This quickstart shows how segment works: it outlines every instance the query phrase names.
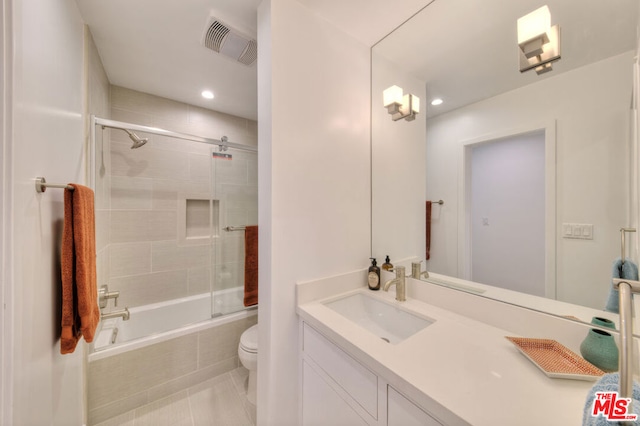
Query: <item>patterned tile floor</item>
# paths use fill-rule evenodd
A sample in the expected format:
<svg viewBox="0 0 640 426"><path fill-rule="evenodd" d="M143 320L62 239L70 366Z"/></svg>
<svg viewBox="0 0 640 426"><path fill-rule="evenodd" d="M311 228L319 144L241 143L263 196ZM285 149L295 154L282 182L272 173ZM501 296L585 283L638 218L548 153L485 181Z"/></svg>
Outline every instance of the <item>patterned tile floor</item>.
<svg viewBox="0 0 640 426"><path fill-rule="evenodd" d="M256 408L246 399L246 385L249 371L241 367L234 370L172 395L100 423L94 426L230 426L255 426L256 420Z"/></svg>

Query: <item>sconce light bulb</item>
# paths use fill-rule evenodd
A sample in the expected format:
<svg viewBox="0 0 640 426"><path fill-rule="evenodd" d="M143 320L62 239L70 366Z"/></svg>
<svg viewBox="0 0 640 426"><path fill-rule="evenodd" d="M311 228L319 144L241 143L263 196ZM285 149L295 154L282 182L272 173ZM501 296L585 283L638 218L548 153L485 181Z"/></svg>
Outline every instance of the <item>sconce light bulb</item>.
<svg viewBox="0 0 640 426"><path fill-rule="evenodd" d="M544 43L548 42L548 36L551 26L551 20L550 11L547 5L545 5L522 17L517 20L518 44L522 46L524 44L534 39L545 38Z"/></svg>
<svg viewBox="0 0 640 426"><path fill-rule="evenodd" d="M383 95L383 103L384 107L388 107L396 104L402 104L403 93L403 89L398 86L394 85L384 90Z"/></svg>
<svg viewBox="0 0 640 426"><path fill-rule="evenodd" d="M214 97L214 93L208 90L204 90L201 94L205 99L213 99Z"/></svg>

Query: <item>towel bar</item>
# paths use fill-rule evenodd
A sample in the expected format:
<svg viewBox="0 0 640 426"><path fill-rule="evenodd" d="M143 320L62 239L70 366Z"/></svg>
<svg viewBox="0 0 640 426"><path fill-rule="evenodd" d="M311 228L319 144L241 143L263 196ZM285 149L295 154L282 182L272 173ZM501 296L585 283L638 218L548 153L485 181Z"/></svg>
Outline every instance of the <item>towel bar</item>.
<svg viewBox="0 0 640 426"><path fill-rule="evenodd" d="M619 392L621 397L626 398L631 398L633 382L632 373L633 352L632 345L633 333L632 312L633 308L631 295L634 293L640 293L640 282L636 281L621 279L613 279L614 288L619 289L620 322L619 326L620 334L619 370L620 376L620 385Z"/></svg>
<svg viewBox="0 0 640 426"><path fill-rule="evenodd" d="M626 249L625 238L626 233L636 232L636 228L622 228L620 229L621 237L621 261L623 265L625 262Z"/></svg>
<svg viewBox="0 0 640 426"><path fill-rule="evenodd" d="M47 187L53 188L57 188L68 189L72 191L74 190L74 187L70 185L64 184L59 184L47 183L45 178L43 177L36 177L35 179L35 183L36 191L39 193L43 193L45 192Z"/></svg>

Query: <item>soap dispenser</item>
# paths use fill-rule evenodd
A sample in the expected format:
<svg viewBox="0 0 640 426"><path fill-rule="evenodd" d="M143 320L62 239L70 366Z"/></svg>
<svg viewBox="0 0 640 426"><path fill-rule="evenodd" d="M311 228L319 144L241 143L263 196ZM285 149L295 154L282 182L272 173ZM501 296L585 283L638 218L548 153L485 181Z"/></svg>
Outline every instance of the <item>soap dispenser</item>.
<svg viewBox="0 0 640 426"><path fill-rule="evenodd" d="M380 290L380 269L377 265L376 258L371 258L371 265L368 270L368 285L370 290Z"/></svg>
<svg viewBox="0 0 640 426"><path fill-rule="evenodd" d="M388 255L387 254L385 261L386 262L382 265L382 269L385 270L389 271L390 270L394 267L393 266L390 262L390 259Z"/></svg>

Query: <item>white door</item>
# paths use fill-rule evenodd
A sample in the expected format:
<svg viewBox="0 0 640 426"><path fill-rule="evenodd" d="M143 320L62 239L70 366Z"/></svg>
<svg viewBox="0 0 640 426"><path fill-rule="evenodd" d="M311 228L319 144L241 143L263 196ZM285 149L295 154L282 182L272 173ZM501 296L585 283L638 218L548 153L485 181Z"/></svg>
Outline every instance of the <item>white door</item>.
<svg viewBox="0 0 640 426"><path fill-rule="evenodd" d="M471 159L471 273L473 281L545 297L545 139L544 130L532 133L523 134L477 145L472 148Z"/></svg>

